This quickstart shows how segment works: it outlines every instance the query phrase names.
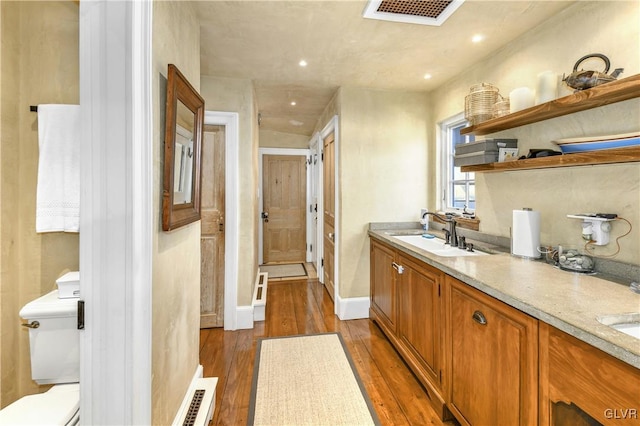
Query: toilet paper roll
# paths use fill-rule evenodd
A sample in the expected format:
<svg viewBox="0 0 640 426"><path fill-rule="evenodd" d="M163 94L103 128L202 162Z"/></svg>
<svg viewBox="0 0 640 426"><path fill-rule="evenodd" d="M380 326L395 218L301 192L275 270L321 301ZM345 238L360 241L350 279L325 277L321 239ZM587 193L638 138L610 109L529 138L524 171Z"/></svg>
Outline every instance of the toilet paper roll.
<svg viewBox="0 0 640 426"><path fill-rule="evenodd" d="M540 212L525 208L525 209L513 211L512 227L511 250L512 255L527 258L539 258L541 255L538 249L540 242Z"/></svg>

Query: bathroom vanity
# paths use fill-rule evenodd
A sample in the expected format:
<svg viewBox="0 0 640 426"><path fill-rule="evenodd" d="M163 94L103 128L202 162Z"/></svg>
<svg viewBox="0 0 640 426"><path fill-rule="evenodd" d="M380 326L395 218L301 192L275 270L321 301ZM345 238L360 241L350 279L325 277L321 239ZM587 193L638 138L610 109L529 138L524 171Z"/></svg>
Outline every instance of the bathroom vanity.
<svg viewBox="0 0 640 426"><path fill-rule="evenodd" d="M603 424L640 424L640 340L616 330L598 321L602 316L635 312L640 309L640 295L631 292L627 286L592 276L562 271L543 262L520 259L503 252L482 256L440 256L399 239L398 233L420 234L420 230L408 231L371 229L371 295L370 318L377 323L421 382L436 412L444 419L454 416L462 425L505 424L594 424L593 419Z"/></svg>

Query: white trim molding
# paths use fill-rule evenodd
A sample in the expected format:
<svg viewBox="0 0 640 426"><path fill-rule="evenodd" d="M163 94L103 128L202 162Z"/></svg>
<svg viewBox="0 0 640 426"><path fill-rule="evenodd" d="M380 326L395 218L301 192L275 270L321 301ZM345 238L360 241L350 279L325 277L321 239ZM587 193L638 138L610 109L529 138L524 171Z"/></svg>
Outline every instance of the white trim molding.
<svg viewBox="0 0 640 426"><path fill-rule="evenodd" d="M81 170L80 267L82 284L80 296L85 302L85 328L80 334L80 415L83 424L151 424L151 352L152 254L153 218L153 125L151 54L152 38L152 1L144 0L134 2L80 1L80 102L82 118Z"/></svg>
<svg viewBox="0 0 640 426"><path fill-rule="evenodd" d="M340 298L337 294L336 297L337 304L340 308L337 314L340 320L348 320L369 318L370 298L368 297Z"/></svg>
<svg viewBox="0 0 640 426"><path fill-rule="evenodd" d="M240 210L239 199L239 114L235 112L205 111L205 124L225 126L225 246L224 309L224 330L235 330L239 328L238 324L240 315L237 304L237 295L239 256L239 214Z"/></svg>

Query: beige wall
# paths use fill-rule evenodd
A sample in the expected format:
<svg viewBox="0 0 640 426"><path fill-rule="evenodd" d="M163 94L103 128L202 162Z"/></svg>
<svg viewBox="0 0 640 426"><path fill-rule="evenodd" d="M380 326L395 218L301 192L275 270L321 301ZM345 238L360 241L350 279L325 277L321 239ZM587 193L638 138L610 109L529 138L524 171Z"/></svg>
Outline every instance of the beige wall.
<svg viewBox="0 0 640 426"><path fill-rule="evenodd" d="M480 82L493 82L504 95L516 87L528 85L534 89L537 73L551 69L559 74L571 72L577 59L588 53L601 52L610 57L612 68L625 67L620 79L640 73L640 57L638 50L640 43L640 2L579 2L508 45L500 51L461 74L430 94L434 112L429 128L431 142L436 139L436 123L464 110L464 98L472 84ZM639 265L640 241L640 165L636 163L525 171L491 174L477 174L477 214L481 221L480 231L508 237L512 210L524 207L530 207L541 212L542 220L541 242L545 244L582 244L579 220L565 218L567 214L586 212L612 212L628 219L634 226L632 233L620 240L621 252L614 259ZM615 104L497 133L489 136L512 137L518 138L521 152L526 154L530 148L558 148L550 142L556 138L623 133L639 129L640 100L636 99ZM630 228L624 223L618 221L613 224L612 237L620 236ZM617 249L614 243L595 250L596 255L611 254ZM436 187L429 186L429 207L436 207ZM430 175L435 174L435 156L429 165ZM430 143L430 152L435 153L435 143Z"/></svg>
<svg viewBox="0 0 640 426"><path fill-rule="evenodd" d="M152 365L152 424L169 424L173 421L199 363L200 253L200 221L193 223L170 232L162 232L161 227L161 202L163 161L164 119L165 106L159 101L165 97L159 92L165 88L160 84L160 74L166 79L168 63L174 63L197 91L200 86L200 49L199 24L191 4L179 1L154 1L153 6L153 57L154 141L153 153L154 159L154 227L156 231L153 238Z"/></svg>
<svg viewBox="0 0 640 426"><path fill-rule="evenodd" d="M258 171L258 138L255 99L252 81L248 80L202 76L201 82L202 88L201 93L205 100L205 109L211 111L218 111L237 112L239 116L239 140L240 140L238 177L239 181L239 245L238 249L240 254L238 269L238 306L247 306L251 304L258 263L257 247L258 243L258 201L257 197L258 181L257 177Z"/></svg>
<svg viewBox="0 0 640 426"><path fill-rule="evenodd" d="M267 130L259 130L259 146L262 148L295 148L304 149L308 148L310 137L304 135L300 135L280 132Z"/></svg>
<svg viewBox="0 0 640 426"><path fill-rule="evenodd" d="M338 189L340 224L337 234L340 242L339 293L342 298L367 296L369 292L369 246L367 232L368 222L401 221L416 221L421 208L425 206L428 180L427 173L427 132L426 121L428 114L426 94L406 92L372 90L348 87L342 87L333 109L339 105L340 115L340 133L338 161L339 175Z"/></svg>
<svg viewBox="0 0 640 426"><path fill-rule="evenodd" d="M56 279L65 272L79 269L79 234L56 233L35 234L35 211L38 153L37 114L29 111L29 106L44 103L64 103L75 104L79 103L78 5L71 1L49 2L13 2L1 1L2 65L0 72L2 92L1 102L0 199L0 300L1 304L0 337L1 403L3 407L26 394L38 392L39 388L31 379L29 359L28 333L20 327L19 309L27 302L54 289Z"/></svg>

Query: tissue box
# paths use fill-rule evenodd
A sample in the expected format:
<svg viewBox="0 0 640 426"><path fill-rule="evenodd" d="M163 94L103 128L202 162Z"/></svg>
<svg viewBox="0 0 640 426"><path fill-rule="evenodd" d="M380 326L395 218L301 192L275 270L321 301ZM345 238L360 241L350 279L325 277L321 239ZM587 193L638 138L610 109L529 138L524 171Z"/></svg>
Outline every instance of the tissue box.
<svg viewBox="0 0 640 426"><path fill-rule="evenodd" d="M454 166L459 166L492 163L498 161L500 148L517 148L517 139L485 139L485 140L455 145Z"/></svg>
<svg viewBox="0 0 640 426"><path fill-rule="evenodd" d="M80 294L79 271L69 272L65 274L61 277L56 280L58 291L58 298L78 298Z"/></svg>

